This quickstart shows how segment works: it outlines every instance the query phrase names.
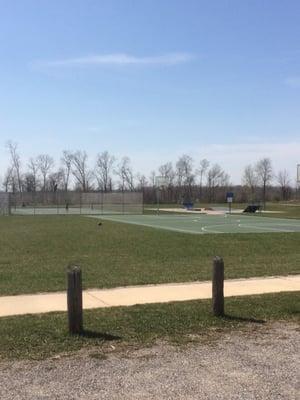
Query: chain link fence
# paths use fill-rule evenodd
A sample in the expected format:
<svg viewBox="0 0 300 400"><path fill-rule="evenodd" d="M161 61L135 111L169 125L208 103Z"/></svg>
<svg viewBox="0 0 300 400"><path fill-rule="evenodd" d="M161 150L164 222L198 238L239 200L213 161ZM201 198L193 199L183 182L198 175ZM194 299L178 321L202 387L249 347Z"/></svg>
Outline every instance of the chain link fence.
<svg viewBox="0 0 300 400"><path fill-rule="evenodd" d="M5 192L0 192L0 215L9 215L10 213L10 194Z"/></svg>
<svg viewBox="0 0 300 400"><path fill-rule="evenodd" d="M58 191L56 192L36 192L10 193L10 209L12 214L30 215L71 214L89 214L93 215L100 214L143 214L143 192L87 192L87 193L72 191L64 192Z"/></svg>

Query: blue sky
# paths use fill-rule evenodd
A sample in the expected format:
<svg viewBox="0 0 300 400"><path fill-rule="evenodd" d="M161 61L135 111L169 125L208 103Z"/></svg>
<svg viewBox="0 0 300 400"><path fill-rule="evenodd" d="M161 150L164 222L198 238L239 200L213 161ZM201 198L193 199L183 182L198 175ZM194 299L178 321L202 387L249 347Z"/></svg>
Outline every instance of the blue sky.
<svg viewBox="0 0 300 400"><path fill-rule="evenodd" d="M62 149L81 149L89 152L91 165L97 152L107 150L119 156L128 155L136 169L148 173L165 161L174 161L183 152L193 156L196 162L205 157L214 162L219 162L231 176L233 182L239 182L243 166L265 156L272 157L276 169L287 168L293 177L300 156L300 1L262 1L126 0L68 0L0 0L0 176L7 165L5 142L10 139L17 142L24 158L47 152L58 160Z"/></svg>

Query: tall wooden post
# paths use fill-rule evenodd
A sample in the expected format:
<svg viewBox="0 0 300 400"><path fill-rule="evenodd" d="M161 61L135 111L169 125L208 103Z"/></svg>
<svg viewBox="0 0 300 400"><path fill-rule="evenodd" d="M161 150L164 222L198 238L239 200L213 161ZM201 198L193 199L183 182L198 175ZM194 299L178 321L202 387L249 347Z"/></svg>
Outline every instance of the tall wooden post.
<svg viewBox="0 0 300 400"><path fill-rule="evenodd" d="M224 263L222 258L216 256L213 260L213 266L212 289L212 304L213 314L216 316L224 316Z"/></svg>
<svg viewBox="0 0 300 400"><path fill-rule="evenodd" d="M67 271L67 298L68 314L68 318L69 330L70 334L78 334L82 333L83 329L82 304L82 275L80 267L75 266L73 267L69 267Z"/></svg>

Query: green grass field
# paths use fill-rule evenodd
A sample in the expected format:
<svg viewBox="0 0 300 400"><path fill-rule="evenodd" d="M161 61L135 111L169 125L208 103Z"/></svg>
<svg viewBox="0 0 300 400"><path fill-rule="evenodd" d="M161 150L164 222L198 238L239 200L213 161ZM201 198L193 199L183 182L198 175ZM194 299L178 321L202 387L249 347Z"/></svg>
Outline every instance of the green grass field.
<svg viewBox="0 0 300 400"><path fill-rule="evenodd" d="M218 255L224 257L226 278L234 278L269 275L295 274L300 272L300 233L259 233L194 235L108 221L104 221L100 228L97 219L77 216L14 216L0 218L0 295L65 290L65 269L70 264L79 264L83 270L84 288L111 287L127 285L204 280L211 279L211 265L213 256Z"/></svg>
<svg viewBox="0 0 300 400"><path fill-rule="evenodd" d="M71 264L82 266L84 287L87 288L170 282L179 282L211 279L212 256L221 255L225 262L225 278L232 278L291 274L300 273L300 232L202 234L190 234L138 225L103 220L102 226L98 226L98 219L79 216L14 216L0 218L0 295L66 290L66 267ZM299 321L300 293L282 293L259 296L228 298L225 303L226 318L211 317L211 301L198 301L149 305L84 311L85 334L81 336L68 336L66 313L56 313L0 318L0 359L39 359L63 353L69 354L84 348L89 349L95 357L104 358L111 349L111 344L118 349L149 345L160 339L178 343L185 343L191 340L213 340L216 333L220 334L236 329L253 329L266 321L280 320ZM298 211L291 211L290 218L294 218Z"/></svg>
<svg viewBox="0 0 300 400"><path fill-rule="evenodd" d="M300 300L300 293L285 293L246 297L228 298L225 303L226 313L226 318L211 317L211 304L209 300L163 304L136 306L125 308L118 308L84 311L84 323L86 331L83 336L70 336L67 331L66 313L53 313L42 315L0 318L0 359L41 359L62 353L71 354L81 349L89 349L92 357L103 358L112 351L112 344L117 352L124 349L129 350L136 347L154 344L156 340L165 340L172 343L181 344L203 340L211 341L223 334L236 329L246 329L254 334L257 327L264 323L281 320L299 322Z"/></svg>

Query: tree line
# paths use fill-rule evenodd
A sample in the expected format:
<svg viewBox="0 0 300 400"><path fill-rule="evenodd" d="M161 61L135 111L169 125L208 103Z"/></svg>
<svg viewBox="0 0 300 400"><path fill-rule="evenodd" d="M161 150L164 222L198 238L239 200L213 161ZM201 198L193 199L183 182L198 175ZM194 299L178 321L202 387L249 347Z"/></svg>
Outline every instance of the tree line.
<svg viewBox="0 0 300 400"><path fill-rule="evenodd" d="M244 168L241 185L231 185L229 174L217 163L212 163L206 159L200 159L197 163L190 155L182 154L175 163L169 162L164 163L155 171L151 171L148 177L133 170L130 158L125 156L118 160L115 156L106 151L97 154L94 166L90 166L88 154L83 150L72 151L64 150L61 155L59 163L55 164L54 159L48 154L41 154L24 162L21 158L17 143L8 142L7 146L10 162L1 180L2 190L7 192L64 191L73 190L86 192L91 191L100 191L109 192L115 190L126 191L124 190L135 191L144 190L145 202L155 202L156 196L156 177L159 176L163 178L164 185L161 189L161 201L167 202L198 201L209 202L224 201L225 191L234 190L236 201L249 202L272 200L289 200L293 195L291 179L286 169L275 173L270 159L266 157L259 160L254 165L248 165Z"/></svg>

